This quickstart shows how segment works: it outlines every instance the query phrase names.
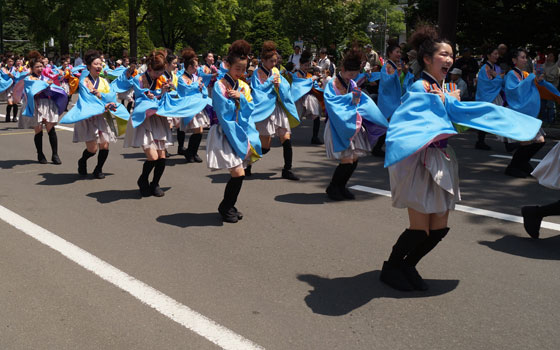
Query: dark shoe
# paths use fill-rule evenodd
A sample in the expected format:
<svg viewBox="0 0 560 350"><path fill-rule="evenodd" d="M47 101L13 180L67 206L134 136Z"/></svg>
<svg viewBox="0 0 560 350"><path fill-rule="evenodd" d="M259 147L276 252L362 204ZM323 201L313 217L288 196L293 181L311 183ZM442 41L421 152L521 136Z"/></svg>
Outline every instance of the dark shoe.
<svg viewBox="0 0 560 350"><path fill-rule="evenodd" d="M411 291L414 289L405 274L400 264L394 264L384 261L380 276L380 280L389 286L397 290L404 291Z"/></svg>
<svg viewBox="0 0 560 350"><path fill-rule="evenodd" d="M371 152L373 156L378 157L385 157L385 152L381 149L373 147L372 152Z"/></svg>
<svg viewBox="0 0 560 350"><path fill-rule="evenodd" d="M151 196L152 193L151 192L148 180L140 176L137 181L137 185L139 186L140 193L142 197L147 197Z"/></svg>
<svg viewBox="0 0 560 350"><path fill-rule="evenodd" d="M194 162L198 163L202 163L204 161L197 155L199 154L194 154L193 157Z"/></svg>
<svg viewBox="0 0 560 350"><path fill-rule="evenodd" d="M86 176L87 174L87 160L83 158L80 158L78 161L78 173L83 176Z"/></svg>
<svg viewBox="0 0 560 350"><path fill-rule="evenodd" d="M233 211L234 210L236 214L238 219L241 220L243 219L243 215L242 212L238 211L236 207L233 207Z"/></svg>
<svg viewBox="0 0 560 350"><path fill-rule="evenodd" d="M528 176L532 173L534 169L530 164L529 162L528 162L521 165L521 170L525 172Z"/></svg>
<svg viewBox="0 0 560 350"><path fill-rule="evenodd" d="M178 148L177 153L179 155L185 155L186 149L187 148L181 147L183 148Z"/></svg>
<svg viewBox="0 0 560 350"><path fill-rule="evenodd" d="M404 265L402 269L404 273L408 280L415 290L424 291L428 290L430 288L429 287L420 275L417 270L414 266L410 266Z"/></svg>
<svg viewBox="0 0 560 350"><path fill-rule="evenodd" d="M159 185L150 184L150 192L153 196L158 197L162 197L165 195L163 190L159 187Z"/></svg>
<svg viewBox="0 0 560 350"><path fill-rule="evenodd" d="M53 154L51 159L53 164L59 165L62 164L62 163L58 155L57 154Z"/></svg>
<svg viewBox="0 0 560 350"><path fill-rule="evenodd" d="M518 178L525 178L529 175L526 172L520 169L514 167L508 166L504 172L506 175Z"/></svg>
<svg viewBox="0 0 560 350"><path fill-rule="evenodd" d="M294 175L292 171L287 169L283 169L282 172L282 178L290 180L298 181L299 179L298 177Z"/></svg>
<svg viewBox="0 0 560 350"><path fill-rule="evenodd" d="M484 150L490 150L493 149L484 142L476 142L475 147L475 149Z"/></svg>
<svg viewBox="0 0 560 350"><path fill-rule="evenodd" d="M101 169L99 169L96 167L93 172L93 174L94 178L99 179L104 179L105 177L105 176Z"/></svg>
<svg viewBox="0 0 560 350"><path fill-rule="evenodd" d="M194 157L187 149L184 154L184 156L187 164L188 163L194 163L195 161Z"/></svg>
<svg viewBox="0 0 560 350"><path fill-rule="evenodd" d="M355 199L355 195L350 191L349 190L348 188L344 187L342 189L341 187L341 192L344 198L347 199L353 200Z"/></svg>
<svg viewBox="0 0 560 350"><path fill-rule="evenodd" d="M526 206L521 209L523 220L524 227L526 231L532 238L537 239L539 238L540 230L542 219L542 217L538 214L537 210L537 206Z"/></svg>
<svg viewBox="0 0 560 350"><path fill-rule="evenodd" d="M170 155L168 151L167 150L166 148L165 153L166 158L170 158Z"/></svg>
<svg viewBox="0 0 560 350"><path fill-rule="evenodd" d="M341 191L340 187L336 186L331 183L328 187L327 186L326 192L329 198L335 201L341 201L345 199L345 198Z"/></svg>
<svg viewBox="0 0 560 350"><path fill-rule="evenodd" d="M318 138L320 137L312 137L311 142L311 144L318 145L322 145L325 143L320 139Z"/></svg>
<svg viewBox="0 0 560 350"><path fill-rule="evenodd" d="M41 164L46 164L48 163L46 158L44 154L43 153L39 153L38 156L38 162Z"/></svg>
<svg viewBox="0 0 560 350"><path fill-rule="evenodd" d="M219 212L224 222L233 223L237 223L239 220L237 213L234 208L224 209L218 208Z"/></svg>

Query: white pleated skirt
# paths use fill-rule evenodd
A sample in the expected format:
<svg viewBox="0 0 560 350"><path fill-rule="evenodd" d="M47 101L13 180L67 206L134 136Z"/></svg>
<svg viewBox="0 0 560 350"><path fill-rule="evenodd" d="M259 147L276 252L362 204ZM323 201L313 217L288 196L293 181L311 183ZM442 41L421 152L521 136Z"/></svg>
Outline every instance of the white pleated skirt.
<svg viewBox="0 0 560 350"><path fill-rule="evenodd" d="M129 89L128 91L121 93L117 93L117 96L118 100L125 101L125 102L134 101L134 91L133 89Z"/></svg>
<svg viewBox="0 0 560 350"><path fill-rule="evenodd" d="M57 123L59 119L58 107L54 101L47 98L35 99L35 108L34 113L32 117L23 116L19 117L18 127L23 128L33 128L41 124L48 123ZM26 103L20 108L24 110Z"/></svg>
<svg viewBox="0 0 560 350"><path fill-rule="evenodd" d="M205 110L203 110L203 111L194 116L191 120L188 125L184 126L182 126L182 130L186 132L189 132L190 130L197 129L201 127L205 128L210 126L210 119L207 114Z"/></svg>
<svg viewBox="0 0 560 350"><path fill-rule="evenodd" d="M277 100L275 108L270 116L266 119L262 121L256 123L256 128L261 136L282 136L291 131L288 117L286 113L281 105Z"/></svg>
<svg viewBox="0 0 560 350"><path fill-rule="evenodd" d="M352 137L349 147L341 152L335 152L334 150L331 126L330 122L327 122L325 127L324 134L324 141L326 152L327 159L338 160L345 158L357 158L362 157L368 155L371 150L371 146L368 140L367 132L363 126L359 132Z"/></svg>
<svg viewBox="0 0 560 350"><path fill-rule="evenodd" d="M14 84L12 84L9 88L0 93L0 101L7 101L12 99L13 97L13 92Z"/></svg>
<svg viewBox="0 0 560 350"><path fill-rule="evenodd" d="M207 142L207 165L210 170L230 169L242 166L245 168L251 163L248 156L244 159L243 159L237 155L231 146L225 134L224 134L221 126L216 124L211 127L208 133ZM248 150L247 154L249 154Z"/></svg>
<svg viewBox="0 0 560 350"><path fill-rule="evenodd" d="M154 114L147 117L142 124L135 128L132 125L132 119L129 119L124 142L124 148L132 147L136 148L140 147L144 149L166 150L167 146L172 145L172 135L168 119L167 118L158 116Z"/></svg>
<svg viewBox="0 0 560 350"><path fill-rule="evenodd" d="M458 164L453 149L449 146L443 149L429 147L389 167L390 182L393 206L397 208L411 208L424 214L441 214L454 209L456 203L460 201L460 195L458 169Z"/></svg>
<svg viewBox="0 0 560 350"><path fill-rule="evenodd" d="M531 175L535 177L541 185L551 189L560 189L560 143L557 143L548 153L534 170Z"/></svg>
<svg viewBox="0 0 560 350"><path fill-rule="evenodd" d="M78 122L74 124L73 141L74 143L81 142L88 142L95 141L100 144L103 143L113 143L117 142L115 125L112 116L107 116L108 112L98 115L92 117Z"/></svg>
<svg viewBox="0 0 560 350"><path fill-rule="evenodd" d="M309 93L300 98L296 103L296 108L300 119L306 118L310 118L315 119L321 116L321 109L319 101L313 94Z"/></svg>

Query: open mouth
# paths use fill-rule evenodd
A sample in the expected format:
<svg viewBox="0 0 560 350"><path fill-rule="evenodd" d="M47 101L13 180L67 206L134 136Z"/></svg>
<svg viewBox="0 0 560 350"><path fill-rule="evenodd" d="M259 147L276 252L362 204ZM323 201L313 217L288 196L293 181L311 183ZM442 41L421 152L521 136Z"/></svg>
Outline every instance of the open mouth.
<svg viewBox="0 0 560 350"><path fill-rule="evenodd" d="M443 74L447 75L449 70L449 67L442 67L442 70Z"/></svg>

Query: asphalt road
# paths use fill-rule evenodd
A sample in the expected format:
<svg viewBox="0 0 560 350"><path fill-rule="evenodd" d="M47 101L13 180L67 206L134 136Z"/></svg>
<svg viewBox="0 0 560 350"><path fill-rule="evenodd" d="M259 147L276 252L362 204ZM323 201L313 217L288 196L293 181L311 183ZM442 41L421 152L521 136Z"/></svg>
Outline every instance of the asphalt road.
<svg viewBox="0 0 560 350"><path fill-rule="evenodd" d="M326 159L323 146L310 146L311 122L307 121L294 131L294 172L303 179L297 183L281 179L282 151L277 140L271 152L253 167L254 176L243 184L237 207L246 215L238 224L223 224L216 211L229 175L224 172L211 173L204 164L185 164L183 157L171 156L162 179L165 198L140 198L136 185L144 157L140 150L122 149L122 140L111 146L104 180L80 179L76 169L84 144L73 144L71 131L58 130L61 165L37 164L32 131L15 129L15 123L0 124L0 205L69 242L260 347L268 349L559 349L560 234L557 230L542 229L540 241L530 239L519 223L456 211L450 217L451 232L438 247L419 264L419 269L431 287L428 292L395 292L378 281L379 270L398 236L407 225L406 211L392 208L389 198L356 190L357 201L329 202L324 192L336 164ZM167 317L155 309L7 223L0 219L0 349L214 349L220 346ZM559 194L538 185L534 179L512 179L502 174L508 160L490 156L507 155L502 144L489 137L493 151L474 151L475 133L466 133L450 139L459 159L463 205L519 216L521 205L552 202ZM388 175L379 158L367 157L362 159L350 184L389 191ZM536 157L543 158L555 141L550 140ZM48 137L44 137L45 153L50 160ZM560 218L550 217L545 220L560 224ZM88 163L90 172L96 161L93 157ZM199 153L204 156L205 136Z"/></svg>

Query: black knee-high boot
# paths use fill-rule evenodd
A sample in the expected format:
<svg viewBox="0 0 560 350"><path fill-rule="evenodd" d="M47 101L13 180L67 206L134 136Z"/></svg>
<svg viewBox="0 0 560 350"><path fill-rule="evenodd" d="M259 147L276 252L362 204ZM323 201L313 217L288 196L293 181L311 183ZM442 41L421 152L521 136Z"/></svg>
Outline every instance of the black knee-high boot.
<svg viewBox="0 0 560 350"><path fill-rule="evenodd" d="M201 163L202 161L203 160L199 157L197 153L202 139L202 133L195 133L194 135L193 133L189 139L189 142L187 150L187 154L189 155L190 161L187 158L187 162L194 162Z"/></svg>
<svg viewBox="0 0 560 350"><path fill-rule="evenodd" d="M319 138L319 134L321 122L319 117L318 117L313 120L313 132L311 142L312 144L321 145L325 143Z"/></svg>
<svg viewBox="0 0 560 350"><path fill-rule="evenodd" d="M372 149L372 155L378 157L383 157L385 156L385 152L382 149L383 145L385 144L386 134L383 134L383 135L379 137L375 145Z"/></svg>
<svg viewBox="0 0 560 350"><path fill-rule="evenodd" d="M357 160L351 164L346 164L344 176L342 180L341 187L341 192L344 198L347 199L355 199L355 197L353 193L349 191L350 190L346 187L347 183L353 174L358 165L358 161Z"/></svg>
<svg viewBox="0 0 560 350"><path fill-rule="evenodd" d="M87 160L95 155L95 153L88 152L87 148L83 151L82 156L78 161L78 173L83 176L87 175Z"/></svg>
<svg viewBox="0 0 560 350"><path fill-rule="evenodd" d="M41 130L42 131L34 135L34 142L37 152L38 162L42 164L47 164L47 161L45 156L43 152L42 137L43 139L43 131Z"/></svg>
<svg viewBox="0 0 560 350"><path fill-rule="evenodd" d="M397 290L408 291L412 290L414 288L404 271L404 261L406 256L428 238L427 232L420 230L414 230L406 229L400 236L392 249L392 251L388 260L384 262L380 276L380 280Z"/></svg>
<svg viewBox="0 0 560 350"><path fill-rule="evenodd" d="M427 290L428 286L424 281L416 269L416 266L421 259L425 256L447 235L449 228L442 228L444 229L430 230L429 235L412 250L407 255L404 261L404 266L403 270L409 281L416 290Z"/></svg>
<svg viewBox="0 0 560 350"><path fill-rule="evenodd" d="M12 109L12 105L11 104L7 104L6 109L6 111L5 122L9 122L11 121L10 118L11 113Z"/></svg>
<svg viewBox="0 0 560 350"><path fill-rule="evenodd" d="M546 142L541 142L543 143L533 143L529 145L527 145L527 151L525 155L525 159L524 159L522 164L521 165L522 169L529 175L531 174L534 169L530 164L531 160L540 149L544 146Z"/></svg>
<svg viewBox="0 0 560 350"><path fill-rule="evenodd" d="M150 173L155 166L157 161L154 161L146 160L143 165L142 172L140 176L137 181L137 185L139 186L140 192L143 197L147 197L151 195L150 187L148 178Z"/></svg>
<svg viewBox="0 0 560 350"><path fill-rule="evenodd" d="M336 201L340 201L346 199L342 192L342 188L344 183L345 176L349 170L352 166L352 164L344 164L340 163L336 168L334 172L330 183L326 190L326 192L329 198Z"/></svg>
<svg viewBox="0 0 560 350"><path fill-rule="evenodd" d="M549 216L560 215L560 201L558 201L553 203L542 206L528 206L522 207L522 210L521 210L524 221L524 227L526 231L532 238L537 239L539 238L540 232L541 223L544 217Z"/></svg>
<svg viewBox="0 0 560 350"><path fill-rule="evenodd" d="M62 163L58 155L58 141L56 131L54 125L48 133L49 138L49 142L51 146L52 152L52 157L51 159L53 163L58 165Z"/></svg>
<svg viewBox="0 0 560 350"><path fill-rule="evenodd" d="M12 107L13 116L12 121L14 121L14 122L18 120L17 118L18 110L18 106L17 104L13 104Z"/></svg>
<svg viewBox="0 0 560 350"><path fill-rule="evenodd" d="M513 177L522 178L526 178L528 175L527 170L525 165L528 161L529 147L532 145L520 145L513 155L509 165L505 170L505 174Z"/></svg>
<svg viewBox="0 0 560 350"><path fill-rule="evenodd" d="M98 155L98 161L96 166L93 172L93 176L98 179L104 179L105 175L102 170L103 166L105 162L108 157L109 151L108 149L100 149Z"/></svg>
<svg viewBox="0 0 560 350"><path fill-rule="evenodd" d="M282 178L283 178L296 181L300 179L291 172L293 156L293 151L291 141L290 139L286 139L282 144L283 148L284 166L284 167L282 171Z"/></svg>
<svg viewBox="0 0 560 350"><path fill-rule="evenodd" d="M236 202L242 186L243 181L246 176L242 176L238 177L231 177L226 186L223 199L219 205L218 210L222 217L223 221L233 223L235 223L242 218L241 212L240 214L235 207Z"/></svg>
<svg viewBox="0 0 560 350"><path fill-rule="evenodd" d="M177 137L178 147L177 154L182 155L186 154L185 153L184 143L185 139L185 132L179 129L177 129Z"/></svg>
<svg viewBox="0 0 560 350"><path fill-rule="evenodd" d="M485 142L485 138L487 133L483 131L478 131L477 140L475 147L476 149L485 150L491 150L491 147L486 144Z"/></svg>
<svg viewBox="0 0 560 350"><path fill-rule="evenodd" d="M155 164L153 180L150 184L150 188L151 194L157 197L161 197L165 196L163 191L159 186L159 182L165 169L166 165L166 160L165 158L161 158L157 160Z"/></svg>

